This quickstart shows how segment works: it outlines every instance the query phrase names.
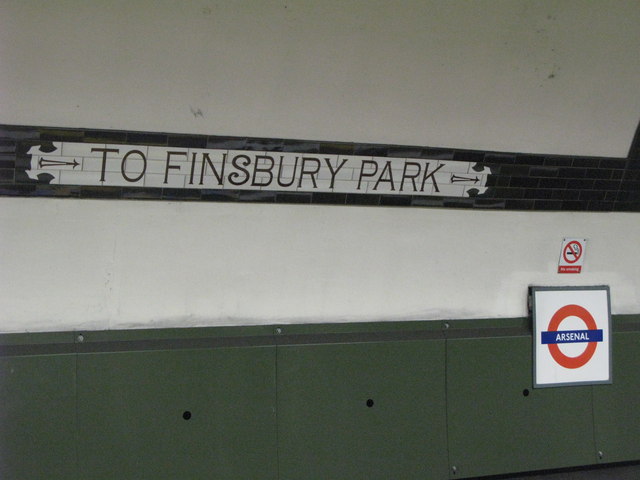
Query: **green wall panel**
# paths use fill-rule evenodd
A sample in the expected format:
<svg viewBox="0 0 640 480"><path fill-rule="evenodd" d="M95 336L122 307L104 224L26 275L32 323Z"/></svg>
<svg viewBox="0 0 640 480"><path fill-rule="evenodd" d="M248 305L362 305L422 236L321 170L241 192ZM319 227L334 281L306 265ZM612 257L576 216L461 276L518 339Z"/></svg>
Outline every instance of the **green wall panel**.
<svg viewBox="0 0 640 480"><path fill-rule="evenodd" d="M188 350L83 354L78 357L79 470L81 479L155 479L210 479L265 480L277 478L275 366L275 347L249 347ZM184 418L185 412L192 414L188 420Z"/></svg>
<svg viewBox="0 0 640 480"><path fill-rule="evenodd" d="M43 355L35 356L0 357L0 480L76 479L75 422L76 405L75 400L75 378L76 360L74 355Z"/></svg>
<svg viewBox="0 0 640 480"><path fill-rule="evenodd" d="M640 459L640 332L626 332L613 334L613 385L594 385L594 413L597 447L603 454L602 462L615 462L635 460Z"/></svg>
<svg viewBox="0 0 640 480"><path fill-rule="evenodd" d="M592 409L592 390L590 386L532 389L532 368L531 337L503 337L448 340L447 353L449 452L452 479L503 473L567 467L592 464L597 462L594 440Z"/></svg>
<svg viewBox="0 0 640 480"><path fill-rule="evenodd" d="M444 341L419 341L288 346L278 348L278 411L280 476L281 480L369 480L398 478L402 480L447 478Z"/></svg>

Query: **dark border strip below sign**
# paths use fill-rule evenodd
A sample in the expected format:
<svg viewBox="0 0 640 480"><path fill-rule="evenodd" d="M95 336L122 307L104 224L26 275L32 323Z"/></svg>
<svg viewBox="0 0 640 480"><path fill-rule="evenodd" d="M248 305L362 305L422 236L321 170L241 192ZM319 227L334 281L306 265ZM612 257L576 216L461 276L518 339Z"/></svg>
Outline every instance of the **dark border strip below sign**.
<svg viewBox="0 0 640 480"><path fill-rule="evenodd" d="M640 211L640 160L634 156L638 148L631 148L630 158L583 157L505 153L424 147L255 138L77 129L0 125L0 196L9 196L208 201L387 206L411 206L484 209L572 211ZM81 160L71 156L70 164L54 163L67 161L58 149L58 158L48 158L45 150L56 151L56 143L81 148L107 148L116 144L122 148L103 170L100 156L97 160L97 177L82 182L72 179L66 184L56 175L33 171L33 154L42 151L36 161L46 159L42 164L57 171L78 169ZM214 151L222 158L223 153L245 155L236 162L251 160L253 169L239 186L216 181L209 170L209 182L199 185L199 171L195 174L193 184L189 185L191 155ZM272 177L270 185L263 185L278 171L278 162L295 163L297 156L300 166L292 188L280 188ZM122 167L123 155L134 150L142 152L148 162L155 161L155 181L136 180L142 171L142 156L134 153L128 166ZM350 186L343 182L343 188L331 188L331 180L342 179L334 172L343 160L348 159L339 175L349 173ZM182 186L164 182L166 173L184 175ZM116 186L106 182L106 174L110 170L121 179ZM299 176L303 156L307 158L306 177ZM267 171L272 160L274 164L270 173L259 172L261 176L254 177L255 167ZM152 159L145 156L151 151L163 154ZM167 160L167 151L183 152ZM192 166L202 168L204 158L198 157L198 164ZM103 172L105 181L96 183ZM230 166L226 177L234 172ZM234 173L245 175L239 168ZM230 165L233 157L227 157Z"/></svg>

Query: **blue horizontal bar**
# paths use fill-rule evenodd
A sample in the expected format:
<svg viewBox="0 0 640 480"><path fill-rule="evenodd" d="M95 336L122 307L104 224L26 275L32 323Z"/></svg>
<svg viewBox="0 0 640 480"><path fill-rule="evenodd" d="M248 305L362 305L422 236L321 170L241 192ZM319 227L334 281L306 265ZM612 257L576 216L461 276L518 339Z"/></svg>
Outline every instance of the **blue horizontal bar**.
<svg viewBox="0 0 640 480"><path fill-rule="evenodd" d="M542 344L574 343L595 342L603 342L603 330L598 329L596 330L583 330L561 331L552 331L542 332L541 336L542 338Z"/></svg>

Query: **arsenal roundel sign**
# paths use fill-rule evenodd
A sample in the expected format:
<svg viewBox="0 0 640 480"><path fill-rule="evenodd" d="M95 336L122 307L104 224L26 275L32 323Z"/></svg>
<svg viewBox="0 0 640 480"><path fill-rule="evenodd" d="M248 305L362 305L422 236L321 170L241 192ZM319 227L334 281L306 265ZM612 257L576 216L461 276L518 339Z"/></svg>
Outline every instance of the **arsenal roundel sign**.
<svg viewBox="0 0 640 480"><path fill-rule="evenodd" d="M595 287L532 287L534 334L534 387L543 387L605 383L611 383L611 349L610 292L607 286Z"/></svg>

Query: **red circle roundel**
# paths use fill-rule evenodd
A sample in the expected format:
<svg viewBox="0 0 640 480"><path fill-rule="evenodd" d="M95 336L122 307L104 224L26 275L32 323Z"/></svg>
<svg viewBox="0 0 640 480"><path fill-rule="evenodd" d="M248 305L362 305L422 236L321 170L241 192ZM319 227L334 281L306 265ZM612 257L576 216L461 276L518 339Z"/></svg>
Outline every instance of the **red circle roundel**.
<svg viewBox="0 0 640 480"><path fill-rule="evenodd" d="M583 353L575 357L571 357L563 354L557 344L548 344L550 354L559 365L569 369L574 369L582 367L593 357L597 347L597 342L588 342L586 347ZM555 313L551 319L548 327L548 331L557 331L560 324L565 318L572 316L580 318L586 325L588 330L596 330L597 326L593 316L584 308L578 305L571 304L561 308Z"/></svg>

